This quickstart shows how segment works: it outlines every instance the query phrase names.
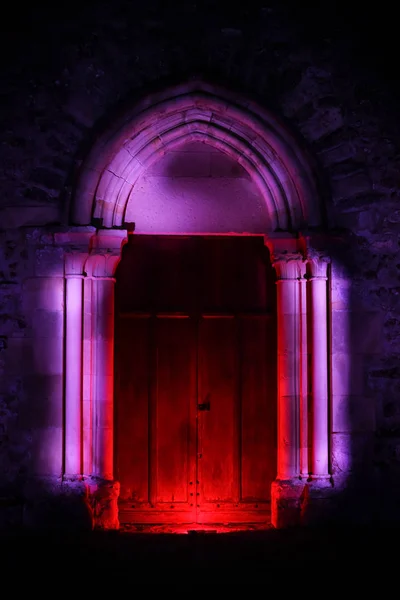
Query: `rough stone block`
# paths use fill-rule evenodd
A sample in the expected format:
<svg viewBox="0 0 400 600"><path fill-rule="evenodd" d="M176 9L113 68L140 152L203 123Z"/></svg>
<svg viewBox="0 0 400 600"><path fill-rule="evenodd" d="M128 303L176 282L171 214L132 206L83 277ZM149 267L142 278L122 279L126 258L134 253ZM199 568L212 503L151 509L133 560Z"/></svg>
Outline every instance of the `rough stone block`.
<svg viewBox="0 0 400 600"><path fill-rule="evenodd" d="M339 129L343 126L343 115L340 107L328 107L315 112L312 117L300 126L302 132L307 139L311 141L316 141L326 136Z"/></svg>
<svg viewBox="0 0 400 600"><path fill-rule="evenodd" d="M351 309L351 287L352 285L351 280L344 278L332 277L331 286L331 309L335 311L347 311Z"/></svg>
<svg viewBox="0 0 400 600"><path fill-rule="evenodd" d="M355 153L354 145L348 141L344 141L344 142L328 148L325 148L319 153L320 159L325 166L330 166L344 161L354 157Z"/></svg>
<svg viewBox="0 0 400 600"><path fill-rule="evenodd" d="M313 103L322 95L330 95L331 91L331 74L325 69L318 68L313 65L308 65L301 75L301 79L294 89L290 90L284 101L284 109L286 117L291 117L302 110L307 105L313 106Z"/></svg>
<svg viewBox="0 0 400 600"><path fill-rule="evenodd" d="M336 509L336 499L335 497L337 493L332 484L329 480L315 480L307 483L304 488L301 498L301 525L310 526L315 526L323 524L325 526L336 521L338 517Z"/></svg>
<svg viewBox="0 0 400 600"><path fill-rule="evenodd" d="M344 433L364 431L374 431L376 426L375 407L375 400L373 397L359 396L334 395L332 398L332 430L336 433Z"/></svg>
<svg viewBox="0 0 400 600"><path fill-rule="evenodd" d="M9 315L16 314L20 311L21 299L21 287L19 283L11 282L2 282L0 277L0 313L4 315ZM1 265L0 268L1 271Z"/></svg>
<svg viewBox="0 0 400 600"><path fill-rule="evenodd" d="M49 247L37 249L35 255L35 275L38 277L63 277L64 273L64 252L63 248L47 246Z"/></svg>
<svg viewBox="0 0 400 600"><path fill-rule="evenodd" d="M351 198L358 195L365 194L372 191L372 184L366 172L362 171L356 171L342 177L333 179L331 184L332 188L332 193L335 200L339 200ZM348 207L352 207L350 203Z"/></svg>
<svg viewBox="0 0 400 600"><path fill-rule="evenodd" d="M332 310L332 346L331 350L332 354L340 353L355 354L359 353L370 354L379 354L382 350L382 335L384 316L381 312L375 311L356 311L354 307L353 311L337 310Z"/></svg>
<svg viewBox="0 0 400 600"><path fill-rule="evenodd" d="M37 277L24 280L23 287L23 306L26 311L30 310L39 309L50 311L62 311L64 308L64 278L58 277Z"/></svg>
<svg viewBox="0 0 400 600"><path fill-rule="evenodd" d="M89 481L87 485L88 499L89 504L92 510L93 520L95 529L110 530L119 529L118 508L118 500L120 489L120 484L116 481Z"/></svg>
<svg viewBox="0 0 400 600"><path fill-rule="evenodd" d="M93 529L92 512L87 501L87 492L85 484L79 481L62 482L60 478L54 477L36 477L28 480L24 488L25 503L23 510L23 523L25 527L43 531L47 529L53 530L76 531L89 531Z"/></svg>
<svg viewBox="0 0 400 600"><path fill-rule="evenodd" d="M351 320L353 316L352 312L347 310L332 310L331 325L332 332L331 349L332 354L341 353L351 353L352 351L356 351L351 334Z"/></svg>
<svg viewBox="0 0 400 600"><path fill-rule="evenodd" d="M37 309L32 312L32 325L35 339L38 338L63 338L64 334L64 315L63 311L52 311L44 309Z"/></svg>
<svg viewBox="0 0 400 600"><path fill-rule="evenodd" d="M32 340L33 346L33 361L34 369L37 374L44 375L44 374L51 375L59 374L63 373L63 339L58 337L39 337Z"/></svg>
<svg viewBox="0 0 400 600"><path fill-rule="evenodd" d="M0 314L0 327L1 335L9 338L28 338L32 336L32 330L29 324L29 322L25 315L19 312L15 314Z"/></svg>
<svg viewBox="0 0 400 600"><path fill-rule="evenodd" d="M36 428L59 427L63 427L63 379L62 375L41 375L34 374L24 377L23 381L24 397L24 401L21 405L19 411L18 420L22 428Z"/></svg>
<svg viewBox="0 0 400 600"><path fill-rule="evenodd" d="M62 449L63 433L61 427L49 427L45 428L37 428L32 431L31 457L32 474L37 475L46 475L61 476L62 470Z"/></svg>
<svg viewBox="0 0 400 600"><path fill-rule="evenodd" d="M5 372L8 376L21 374L21 369L23 369L24 376L33 372L33 342L32 338L10 337L7 342L8 345L7 350L4 354L4 358Z"/></svg>
<svg viewBox="0 0 400 600"><path fill-rule="evenodd" d="M331 380L332 390L332 394L336 396L364 395L366 389L367 365L365 365L364 354L337 353L332 354L332 376Z"/></svg>
<svg viewBox="0 0 400 600"><path fill-rule="evenodd" d="M301 497L304 491L304 483L298 480L291 480L289 481L273 481L271 488L271 523L276 528L286 528L300 525L301 513Z"/></svg>
<svg viewBox="0 0 400 600"><path fill-rule="evenodd" d="M333 474L351 472L358 475L369 470L372 463L373 453L373 434L369 433L335 433L331 435L332 447L332 462Z"/></svg>
<svg viewBox="0 0 400 600"><path fill-rule="evenodd" d="M40 226L44 224L58 222L60 219L60 207L58 205L51 205L47 204L42 206L23 206L23 210L21 206L12 206L2 207L0 210L0 222L3 228L11 230L15 228L33 226Z"/></svg>
<svg viewBox="0 0 400 600"><path fill-rule="evenodd" d="M351 290L351 271L347 256L340 253L332 255L331 259L331 276L332 282L339 280L345 280L349 281L349 285Z"/></svg>

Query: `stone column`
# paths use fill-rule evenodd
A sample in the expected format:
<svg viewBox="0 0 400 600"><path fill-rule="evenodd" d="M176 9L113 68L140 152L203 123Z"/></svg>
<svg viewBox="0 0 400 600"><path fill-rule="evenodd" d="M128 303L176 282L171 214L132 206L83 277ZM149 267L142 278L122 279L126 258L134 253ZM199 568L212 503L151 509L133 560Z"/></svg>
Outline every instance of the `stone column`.
<svg viewBox="0 0 400 600"><path fill-rule="evenodd" d="M272 262L277 276L277 325L278 395L277 454L277 477L271 487L271 521L274 526L279 528L298 524L300 519L300 500L302 489L300 478L300 430L301 364L303 331L301 325L301 286L299 280L302 273L303 255L296 251L281 251L277 253L275 249ZM281 240L281 247L286 241Z"/></svg>
<svg viewBox="0 0 400 600"><path fill-rule="evenodd" d="M113 394L114 380L114 292L115 280L113 275L120 256L98 251L92 252L85 266L86 274L85 287L85 307L84 330L85 335L84 362L87 372L84 379L85 385L83 422L84 440L83 461L87 484L87 500L93 514L93 527L101 529L119 529L118 508L119 483L113 480L114 410Z"/></svg>
<svg viewBox="0 0 400 600"><path fill-rule="evenodd" d="M300 367L300 288L299 281L302 256L298 253L287 253L274 258L273 265L277 274L277 290L278 346L277 350L278 358L278 467L277 480L290 480L299 476L300 471L299 458L299 423Z"/></svg>
<svg viewBox="0 0 400 600"><path fill-rule="evenodd" d="M88 254L70 253L65 256L66 302L66 340L65 367L66 371L65 390L65 476L74 478L82 474L82 332L83 310L83 265Z"/></svg>
<svg viewBox="0 0 400 600"><path fill-rule="evenodd" d="M307 294L306 262L304 261L299 264L300 274L300 349L300 387L299 410L299 425L300 477L304 480L309 479L309 433L308 429L309 411L309 395L308 372L309 355L308 354L308 327Z"/></svg>
<svg viewBox="0 0 400 600"><path fill-rule="evenodd" d="M113 480L113 409L114 363L114 289L115 279L110 276L102 277L94 276L93 281L93 299L95 315L94 347L95 355L93 381L95 399L93 419L93 439L94 443L93 462L93 475L105 480Z"/></svg>
<svg viewBox="0 0 400 600"><path fill-rule="evenodd" d="M119 482L113 480L114 428L114 313L115 271L121 256L121 248L127 240L127 232L122 230L101 230L92 238L90 255L85 265L86 278L84 287L85 293L84 344L84 363L87 370L84 380L85 384L84 407L84 465L86 474L88 502L92 508L94 527L102 529L119 529L118 508Z"/></svg>
<svg viewBox="0 0 400 600"><path fill-rule="evenodd" d="M93 427L93 402L92 394L93 352L92 346L94 326L93 327L94 316L92 313L92 279L86 276L83 283L83 294L84 298L83 309L83 357L82 361L83 365L83 458L83 473L86 478L92 474L93 454L93 441L92 437Z"/></svg>
<svg viewBox="0 0 400 600"><path fill-rule="evenodd" d="M328 374L327 300L327 274L328 258L309 249L308 256L310 283L310 318L311 340L311 426L312 430L311 457L310 471L313 479L329 479L329 449Z"/></svg>

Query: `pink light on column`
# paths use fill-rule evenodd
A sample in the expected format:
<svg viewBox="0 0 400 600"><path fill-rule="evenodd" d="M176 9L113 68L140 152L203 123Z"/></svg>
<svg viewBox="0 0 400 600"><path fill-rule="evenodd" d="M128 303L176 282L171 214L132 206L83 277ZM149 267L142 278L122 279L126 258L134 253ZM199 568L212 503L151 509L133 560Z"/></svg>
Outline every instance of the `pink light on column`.
<svg viewBox="0 0 400 600"><path fill-rule="evenodd" d="M93 277L94 296L96 309L95 350L96 354L94 379L96 397L94 443L93 474L107 480L113 480L113 398L114 376L114 289L115 279L110 277Z"/></svg>
<svg viewBox="0 0 400 600"><path fill-rule="evenodd" d="M65 268L66 272L66 370L68 374L65 385L66 402L65 425L65 475L74 476L81 474L82 470L81 460L82 456L82 319L83 281L82 268L85 255L77 254L71 254L66 256Z"/></svg>
<svg viewBox="0 0 400 600"><path fill-rule="evenodd" d="M308 367L307 320L308 320L307 299L306 261L300 263L300 325L300 395L299 418L299 436L300 458L300 475L304 479L309 478L309 433L308 429L309 409Z"/></svg>
<svg viewBox="0 0 400 600"><path fill-rule="evenodd" d="M328 351L327 328L327 271L328 259L311 251L309 260L311 275L310 281L311 291L311 319L312 371L311 375L312 423L311 473L313 478L329 478L329 472L328 396Z"/></svg>
<svg viewBox="0 0 400 600"><path fill-rule="evenodd" d="M86 448L85 469L89 467L89 456L92 460L91 474L104 480L109 480L113 479L114 391L114 292L115 282L114 275L116 267L120 259L121 248L125 241L126 232L106 232L99 234L94 238L92 251L85 265L87 277L91 279L92 285L84 288L88 294L86 310L91 317L91 325L88 330L91 334L91 342L90 361L92 370L90 390L91 396L90 407L85 412L85 417L91 417L91 423L85 423L85 438L87 443L92 440L93 447L92 451Z"/></svg>
<svg viewBox="0 0 400 600"><path fill-rule="evenodd" d="M299 353L300 331L299 298L299 265L302 259L301 255L297 253L290 253L277 257L273 263L278 275L277 287L278 335L278 471L277 478L281 480L289 480L299 475L299 455L298 448L299 428L298 424L299 396Z"/></svg>
<svg viewBox="0 0 400 600"><path fill-rule="evenodd" d="M93 332L95 328L95 316L92 312L93 308L92 303L92 297L93 283L91 277L86 277L83 284L84 288L83 343L83 413L82 417L83 425L83 473L86 477L92 474L93 456L93 399L92 395L93 389L93 374L95 367L95 355L93 345Z"/></svg>

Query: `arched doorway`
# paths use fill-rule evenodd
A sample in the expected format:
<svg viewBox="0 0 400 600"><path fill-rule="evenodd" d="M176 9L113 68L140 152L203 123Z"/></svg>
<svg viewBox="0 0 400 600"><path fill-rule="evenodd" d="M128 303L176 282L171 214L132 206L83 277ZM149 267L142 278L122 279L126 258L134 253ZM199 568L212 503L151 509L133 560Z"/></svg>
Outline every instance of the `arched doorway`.
<svg viewBox="0 0 400 600"><path fill-rule="evenodd" d="M257 233L277 278L276 310L277 343L273 363L277 364L276 422L276 465L253 461L253 469L263 468L269 475L255 475L249 480L265 490L274 474L271 496L272 523L277 526L299 521L301 497L305 480L329 480L327 297L328 260L321 247L320 236L307 234L307 228L323 228L323 212L310 161L284 126L269 113L254 104L218 88L198 81L146 98L101 137L82 166L71 213L73 222L85 226L95 220L101 227L88 233L70 231L71 249L66 254L67 300L69 287L74 293L74 302L67 303L66 474L80 473L96 481L96 486L109 491L99 495L112 512L106 526L117 527L119 483L114 474L114 450L120 443L114 413L114 282L122 247L129 238L120 272L129 264L129 254L142 235L165 235L164 243L193 243L194 236L205 244L210 233L215 236L214 245L226 243L221 241L228 232L237 247L230 255L245 253L243 238L255 243ZM239 219L230 219L229 204L222 211L222 220L206 218L207 230L185 217L183 205L170 213L159 206L140 210L136 192L144 174L164 156L186 145L204 143L229 157L246 171L253 186L248 194L260 197L262 205L257 219L249 219L249 205ZM193 368L195 380L207 378L213 365L230 355L230 364L250 351L234 340L237 330L244 339L247 331L236 310L231 314L226 306L213 320L203 305L192 311L189 304L160 318L161 309L141 311L149 314L126 339L134 338L142 326L150 330L141 341L150 348L146 356L154 362L154 348L164 351L163 373L173 368L188 375ZM194 493L201 498L198 514L215 511L216 504L230 503L229 522L244 497L238 496L238 466L244 459L243 411L230 420L231 435L226 438L218 456L235 456L227 475L220 475L231 490L228 501L225 493L207 494L201 486L210 484L209 473L218 462L213 453L204 479ZM190 393L193 400L185 405L189 420L184 435L194 427L187 451L173 454L187 461L188 486L202 469L197 456L198 441L221 439L221 432L201 438L194 413L210 403L209 390L197 385L180 392L182 398ZM141 485L147 487L149 511L156 504L151 497L160 475L150 464L160 453L151 417L140 429L140 435L147 437L137 454L138 430L133 438L130 460L139 464L147 474ZM243 394L235 392L235 401L220 405L232 415L246 404ZM245 496L254 504L269 501L265 492ZM84 345L80 347L75 325L84 306L81 329ZM78 251L73 235L86 240L88 251ZM153 399L150 389L142 415L151 413ZM268 367L258 368L256 379L259 390ZM212 260L215 281L235 262L229 260L218 274ZM252 335L258 335L266 327L261 314ZM117 363L132 355L127 340ZM175 494L169 487L162 502L175 503ZM135 386L144 372L148 382L155 372L144 368L134 381ZM171 474L168 458L161 476L171 482ZM225 379L240 390L232 369ZM127 484L120 501L134 499ZM184 367L178 362L195 353L197 358ZM144 353L134 350L133 370ZM257 361L264 351L260 341L253 357ZM187 341L171 349L170 342L178 337ZM260 419L260 426L271 426L270 417ZM171 357L180 357L177 364L166 366ZM158 386L167 389L157 373L155 377ZM270 454L264 439L261 455ZM139 312L133 303L127 312L132 314ZM237 373L246 376L241 360ZM208 350L203 353L204 339L208 339ZM200 414L201 429L208 428ZM188 257L189 246L179 254ZM181 289L175 299L186 296ZM251 260L244 261L251 273ZM161 410L170 408L166 399ZM209 363L203 373L202 360ZM214 478L217 483L221 461ZM245 200L237 204L239 213ZM82 296L77 304L77 288ZM138 423L131 417L132 429ZM238 292L228 291L232 299ZM182 319L173 318L180 311ZM147 446L147 460L142 454Z"/></svg>

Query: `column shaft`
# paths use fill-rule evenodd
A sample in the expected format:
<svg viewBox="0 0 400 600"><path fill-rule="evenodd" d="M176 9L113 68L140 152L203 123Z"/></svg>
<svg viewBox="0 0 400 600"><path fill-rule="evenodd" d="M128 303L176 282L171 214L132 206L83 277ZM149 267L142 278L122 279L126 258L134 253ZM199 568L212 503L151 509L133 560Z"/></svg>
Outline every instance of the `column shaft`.
<svg viewBox="0 0 400 600"><path fill-rule="evenodd" d="M287 480L299 476L299 391L300 345L300 294L298 260L284 262L284 268L274 263L279 277L284 273L285 278L278 278L277 285L278 347L278 479Z"/></svg>
<svg viewBox="0 0 400 600"><path fill-rule="evenodd" d="M69 476L79 475L82 471L82 293L83 289L82 276L71 275L66 277L66 371L67 375L65 383L66 395L65 426L65 473Z"/></svg>
<svg viewBox="0 0 400 600"><path fill-rule="evenodd" d="M94 337L93 345L95 354L93 364L94 371L93 376L94 388L93 431L94 443L93 466L93 474L104 479L113 480L113 409L114 365L114 288L115 280L110 277L93 277L93 302L95 306Z"/></svg>
<svg viewBox="0 0 400 600"><path fill-rule="evenodd" d="M300 413L299 417L300 439L300 474L303 479L309 478L309 434L308 430L309 408L308 369L307 318L307 281L304 277L305 273L305 268L301 272L300 287Z"/></svg>
<svg viewBox="0 0 400 600"><path fill-rule="evenodd" d="M312 437L311 470L313 477L328 477L329 461L328 411L328 352L327 329L327 286L326 277L315 277L310 280L311 292L311 323L312 363L311 383L312 409Z"/></svg>

